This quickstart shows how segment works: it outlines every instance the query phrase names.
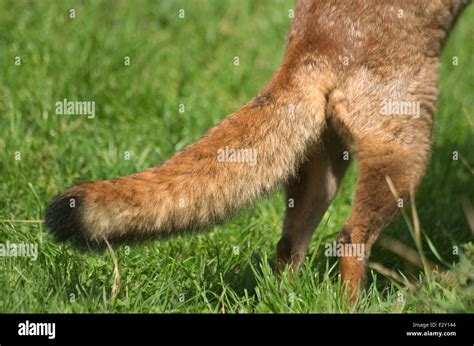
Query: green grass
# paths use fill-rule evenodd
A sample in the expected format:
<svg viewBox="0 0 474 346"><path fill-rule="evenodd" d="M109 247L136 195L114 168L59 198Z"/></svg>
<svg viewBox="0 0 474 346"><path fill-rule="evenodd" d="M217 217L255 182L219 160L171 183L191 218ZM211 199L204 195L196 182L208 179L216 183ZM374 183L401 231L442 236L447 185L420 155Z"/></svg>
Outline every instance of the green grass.
<svg viewBox="0 0 474 346"><path fill-rule="evenodd" d="M209 0L203 1L0 1L0 220L40 220L51 197L75 182L130 174L164 161L176 151L198 139L202 133L256 94L278 66L283 54L285 36L289 26L288 10L294 6L292 0L258 2ZM334 240L350 211L357 170L351 167L338 196L315 233L306 262L290 284L287 273L276 279L270 268L280 231L284 209L282 192L278 191L225 223L199 233L114 247L121 273L120 290L115 300L110 299L113 283L113 263L108 251L83 252L67 244L57 244L41 223L0 222L0 243L38 243L39 259L0 257L0 312L346 312L352 310L340 300L340 280L335 259L324 257L324 244ZM374 271L370 271L371 287L354 310L362 312L474 312L473 272L474 252L471 245L461 246L473 240L461 202L474 197L473 177L461 161L452 161L452 151L458 151L466 163L474 166L473 116L474 70L474 5L463 14L448 42L442 58L439 99L431 161L424 181L417 195L417 206L423 230L448 266L426 278L419 269L410 267L404 260L376 245L371 260L401 273L417 283L417 290L412 290ZM96 101L96 118L55 115L55 102L63 99ZM383 233L416 248L406 223L400 217ZM428 260L440 263L425 240L424 249ZM69 19L69 8L76 9L76 19ZM185 19L178 19L178 11L185 8ZM131 57L131 66L124 66L124 56ZM451 64L453 55L459 58L459 66ZM178 113L179 104L185 104L185 113ZM126 151L133 153L130 160L123 159ZM20 67L14 64L17 55L22 59ZM239 56L240 66L234 66L234 56ZM453 246L459 247L459 255L453 254Z"/></svg>

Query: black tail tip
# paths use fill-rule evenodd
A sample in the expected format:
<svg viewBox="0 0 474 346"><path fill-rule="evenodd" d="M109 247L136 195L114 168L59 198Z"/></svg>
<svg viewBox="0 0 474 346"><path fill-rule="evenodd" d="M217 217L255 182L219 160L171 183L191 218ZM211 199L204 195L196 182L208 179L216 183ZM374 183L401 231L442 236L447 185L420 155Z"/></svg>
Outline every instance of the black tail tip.
<svg viewBox="0 0 474 346"><path fill-rule="evenodd" d="M60 194L54 198L51 204L47 208L45 214L45 224L48 229L50 229L55 236L59 241L63 241L74 238L80 237L81 233L81 225L80 214L81 200L80 196L76 195Z"/></svg>

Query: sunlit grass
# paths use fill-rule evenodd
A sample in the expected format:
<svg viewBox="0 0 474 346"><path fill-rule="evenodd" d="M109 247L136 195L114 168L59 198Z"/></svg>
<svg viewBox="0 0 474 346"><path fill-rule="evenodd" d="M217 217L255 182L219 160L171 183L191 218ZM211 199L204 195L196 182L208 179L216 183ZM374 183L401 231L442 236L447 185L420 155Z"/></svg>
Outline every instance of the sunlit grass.
<svg viewBox="0 0 474 346"><path fill-rule="evenodd" d="M282 192L278 191L227 222L199 233L114 247L120 271L120 289L115 299L111 299L114 280L112 258L107 250L92 252L83 251L66 244L58 244L37 220L42 220L46 205L56 193L76 182L130 174L164 161L174 152L195 141L209 128L254 96L279 65L289 24L288 9L293 8L293 1L133 1L0 1L0 242L38 244L39 259L0 257L0 312L332 312L411 312L474 311L472 284L473 262L472 247L461 247L473 239L461 204L465 198L473 202L474 186L472 175L461 160L453 160L453 151L458 152L466 164L474 165L473 117L474 67L473 29L474 7L469 8L452 34L442 58L439 98L432 155L425 179L416 196L416 204L421 226L442 259L451 267L443 266L423 237L423 251L426 258L440 265L440 270L427 277L400 257L375 245L371 260L404 276L418 286L416 290L374 271L369 271L370 287L353 310L341 300L340 280L336 259L324 257L324 244L333 242L350 210L357 171L351 166L337 198L314 235L307 261L290 284L288 272L276 278L271 269L284 211ZM96 101L96 118L55 115L55 103L64 99ZM400 217L384 233L415 249L416 245L404 220ZM76 8L76 19L69 18L70 8ZM185 19L178 18L179 9L185 9ZM131 160L124 159L124 152L132 152ZM453 56L459 57L459 65L452 65ZM185 104L185 113L179 113L179 104ZM21 65L15 66L15 57L21 57ZM130 57L130 67L124 64L124 57ZM236 55L240 61L240 66L233 65ZM31 220L36 222L17 222L13 220Z"/></svg>

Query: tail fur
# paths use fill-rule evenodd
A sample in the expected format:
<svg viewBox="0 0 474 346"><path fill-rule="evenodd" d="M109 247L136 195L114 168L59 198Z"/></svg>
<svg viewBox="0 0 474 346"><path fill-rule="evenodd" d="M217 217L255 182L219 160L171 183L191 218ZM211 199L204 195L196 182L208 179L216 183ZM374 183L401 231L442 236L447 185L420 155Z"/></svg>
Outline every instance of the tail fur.
<svg viewBox="0 0 474 346"><path fill-rule="evenodd" d="M161 165L126 177L84 183L73 186L55 198L46 211L46 225L61 238L79 235L87 240L100 242L104 239L141 236L164 232L204 227L211 223L226 218L291 176L304 158L306 148L316 140L325 124L325 97L331 87L330 77L308 66L291 74L281 69L257 97L243 106L205 134L198 142L189 146ZM235 162L225 155L237 151L251 155L254 161Z"/></svg>

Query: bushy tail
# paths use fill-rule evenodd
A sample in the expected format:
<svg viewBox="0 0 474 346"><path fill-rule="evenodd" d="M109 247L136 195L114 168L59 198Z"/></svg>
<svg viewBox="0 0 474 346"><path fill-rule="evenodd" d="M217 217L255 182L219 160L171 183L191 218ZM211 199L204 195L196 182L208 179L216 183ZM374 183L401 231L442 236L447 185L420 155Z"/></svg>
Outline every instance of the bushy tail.
<svg viewBox="0 0 474 346"><path fill-rule="evenodd" d="M108 180L89 182L75 185L56 197L46 212L46 225L61 238L79 235L88 240L100 241L105 238L110 239L203 227L212 222L222 220L289 177L303 160L306 148L317 139L325 122L324 118L325 98L329 88L327 80L313 72L304 71L290 80L281 69L260 95L239 109L205 134L198 142L189 146L161 165L129 176Z"/></svg>

